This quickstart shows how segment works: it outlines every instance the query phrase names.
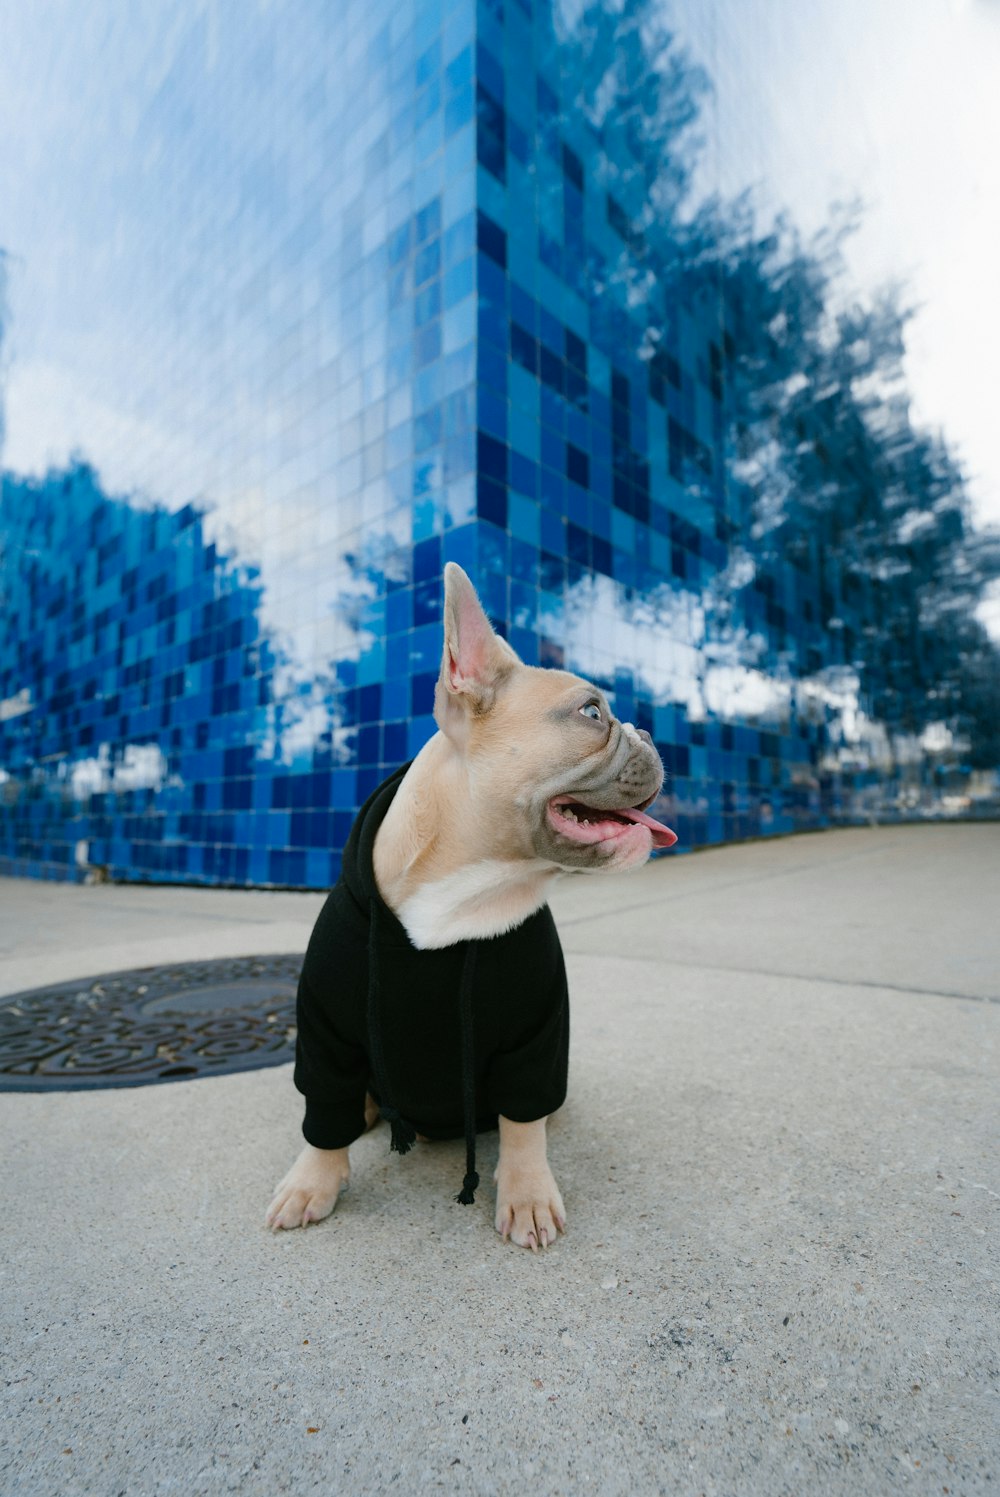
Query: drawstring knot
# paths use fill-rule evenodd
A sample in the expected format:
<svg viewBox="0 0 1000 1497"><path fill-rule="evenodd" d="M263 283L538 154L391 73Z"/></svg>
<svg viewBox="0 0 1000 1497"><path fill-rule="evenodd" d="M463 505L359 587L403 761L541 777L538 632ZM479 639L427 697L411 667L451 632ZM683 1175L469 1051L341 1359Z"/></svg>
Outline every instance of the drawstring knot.
<svg viewBox="0 0 1000 1497"><path fill-rule="evenodd" d="M465 1175L462 1189L455 1198L456 1202L465 1205L475 1203L475 1192L480 1182L479 1174L474 1170Z"/></svg>
<svg viewBox="0 0 1000 1497"><path fill-rule="evenodd" d="M389 1123L391 1131L390 1151L395 1151L402 1155L406 1154L412 1147L416 1139L416 1131L412 1124L407 1120L392 1105L380 1105L380 1114Z"/></svg>

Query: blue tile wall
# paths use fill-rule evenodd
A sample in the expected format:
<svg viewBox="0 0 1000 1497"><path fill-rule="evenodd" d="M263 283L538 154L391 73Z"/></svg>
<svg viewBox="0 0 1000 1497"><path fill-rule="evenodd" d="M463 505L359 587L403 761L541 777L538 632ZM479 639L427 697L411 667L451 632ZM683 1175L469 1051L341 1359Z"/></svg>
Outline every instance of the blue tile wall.
<svg viewBox="0 0 1000 1497"><path fill-rule="evenodd" d="M11 416L0 520L0 872L76 878L95 866L126 879L323 887L335 878L354 810L376 783L429 738L441 638L441 570L450 558L470 571L493 618L527 663L576 669L604 686L620 714L652 732L669 773L661 808L686 847L828 823L875 773L834 774L822 766L838 717L830 695L807 710L788 682L845 661L844 635L823 634L813 575L790 567L734 577L750 543L745 496L727 468L728 309L719 301L653 298L664 340L651 347L648 309L609 288L610 270L637 254L647 202L626 135L595 130L577 106L576 57L556 35L548 0L343 0L336 5L215 6L213 25L165 5L126 25L121 57L87 68L113 10L101 0L76 12L76 34L45 60L79 137L73 146L103 164L84 190L59 162L63 142L38 137L38 168L13 197L7 229L26 269L9 302L6 327L41 368L60 370L29 431ZM22 49L47 47L29 17L18 32ZM754 640L752 652L726 662L723 641Z"/></svg>

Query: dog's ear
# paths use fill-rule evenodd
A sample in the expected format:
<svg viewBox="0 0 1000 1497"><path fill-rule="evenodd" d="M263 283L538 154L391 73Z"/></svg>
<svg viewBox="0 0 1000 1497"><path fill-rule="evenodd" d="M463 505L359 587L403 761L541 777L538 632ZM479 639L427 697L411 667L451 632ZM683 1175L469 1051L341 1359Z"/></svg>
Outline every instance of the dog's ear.
<svg viewBox="0 0 1000 1497"><path fill-rule="evenodd" d="M469 716L482 716L493 706L498 688L520 662L515 652L493 629L465 572L455 562L448 562L444 572L444 643L440 675L435 696L435 719L444 733L457 731Z"/></svg>

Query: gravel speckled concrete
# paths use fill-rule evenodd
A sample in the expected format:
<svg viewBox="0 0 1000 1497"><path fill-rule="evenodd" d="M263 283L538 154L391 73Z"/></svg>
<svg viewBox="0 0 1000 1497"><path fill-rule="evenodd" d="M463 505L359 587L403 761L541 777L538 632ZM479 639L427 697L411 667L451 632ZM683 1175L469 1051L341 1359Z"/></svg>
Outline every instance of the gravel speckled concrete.
<svg viewBox="0 0 1000 1497"><path fill-rule="evenodd" d="M830 833L664 861L619 881L567 881L553 901L568 953L574 1012L571 1099L552 1127L551 1158L569 1210L569 1235L537 1258L497 1240L488 1188L469 1209L451 1202L462 1171L462 1144L422 1146L404 1159L389 1155L384 1127L356 1145L352 1189L326 1224L273 1237L260 1225L270 1188L297 1150L300 1109L289 1068L105 1094L0 1095L4 1147L2 1292L5 1399L0 1478L4 1494L424 1493L662 1494L696 1497L991 1493L997 1480L997 1283L986 1232L1000 1202L996 1117L1000 828L934 826ZM6 990L156 959L292 949L305 943L317 896L0 884L0 941ZM496 1137L481 1140L483 1180L495 1161Z"/></svg>

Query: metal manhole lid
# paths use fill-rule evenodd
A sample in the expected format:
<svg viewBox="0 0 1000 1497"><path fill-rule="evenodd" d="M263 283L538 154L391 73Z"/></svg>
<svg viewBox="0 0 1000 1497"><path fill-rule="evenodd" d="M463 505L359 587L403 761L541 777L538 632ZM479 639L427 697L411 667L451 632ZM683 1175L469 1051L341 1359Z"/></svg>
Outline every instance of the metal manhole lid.
<svg viewBox="0 0 1000 1497"><path fill-rule="evenodd" d="M182 963L117 972L0 997L0 1091L74 1090L132 1086L230 1073L281 1064L294 1059L296 986L302 960L301 953Z"/></svg>

